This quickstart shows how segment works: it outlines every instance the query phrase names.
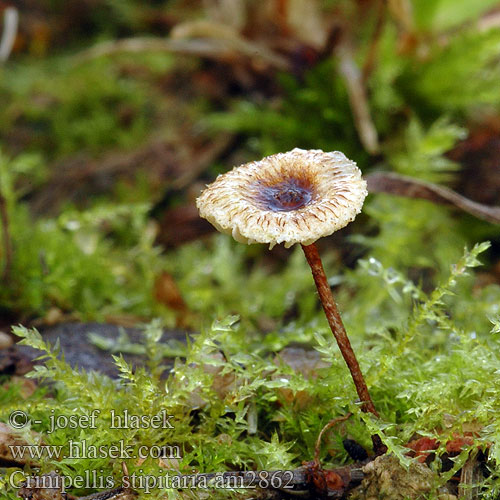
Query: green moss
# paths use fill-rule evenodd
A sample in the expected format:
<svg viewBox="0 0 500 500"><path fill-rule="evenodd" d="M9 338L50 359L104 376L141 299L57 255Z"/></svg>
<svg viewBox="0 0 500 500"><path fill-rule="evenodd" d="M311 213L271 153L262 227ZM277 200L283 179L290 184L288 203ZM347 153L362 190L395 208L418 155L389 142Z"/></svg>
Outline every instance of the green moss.
<svg viewBox="0 0 500 500"><path fill-rule="evenodd" d="M313 379L295 373L288 365L273 362L272 349L234 316L215 323L197 335L166 381L161 378L163 357L158 341L161 332L160 323L153 324L144 331L144 345L149 361L134 372L122 358L114 357L122 376L118 383L103 376L72 369L58 355L58 348L47 345L35 330L16 328L24 343L46 352L44 364L36 368L31 376L51 381L53 397L49 398L41 391L21 404L34 420L42 421L32 429L42 433L47 443L65 446L71 440L108 448L121 440L135 449L139 446L153 447L159 443L178 444L182 451L179 466L183 472L286 468L298 466L301 460L312 456L315 440L321 428L330 419L351 411L355 414L341 429L333 430L325 449L335 450L334 462L346 459L338 438L348 435L369 446L371 432L380 433L388 446L404 463L408 462L404 446L415 433L443 438L462 431L462 426L474 424L478 430L477 444L491 448L489 463L494 468L498 451L496 423L500 404L496 378L491 376L500 361L500 351L496 337L499 324L485 328L483 315L468 315L467 319L455 314L473 287L473 280L467 279L468 269L478 265L477 256L488 247L483 244L464 254L444 282L429 294L400 274L384 268L373 260L360 266L356 272L358 284L383 281L386 292L378 306L379 324L366 331L362 319L352 317L351 305L345 304L347 323L381 418L377 421L359 411L353 386L326 324L323 320L314 327L316 348L327 363ZM61 461L43 460L43 471L57 468L73 478L86 470L100 469L117 480L120 476L118 460L67 458ZM111 410L118 414L154 415L164 410L173 417L174 429L110 429ZM98 430L64 429L48 434L50 415L90 414L93 409L100 409ZM148 459L139 465L133 460L126 460L131 473L159 476L160 472L156 460ZM22 402L12 388L1 409L1 418L5 419ZM399 325L387 304L394 303L402 310ZM370 342L370 349L362 348L362 337ZM307 330L307 324L296 324L296 331ZM285 397L284 389L291 392L294 398ZM218 496L227 498L228 492L219 491ZM484 304L477 304L478 311L483 312ZM500 286L495 292L500 299ZM496 483L490 478L490 488Z"/></svg>

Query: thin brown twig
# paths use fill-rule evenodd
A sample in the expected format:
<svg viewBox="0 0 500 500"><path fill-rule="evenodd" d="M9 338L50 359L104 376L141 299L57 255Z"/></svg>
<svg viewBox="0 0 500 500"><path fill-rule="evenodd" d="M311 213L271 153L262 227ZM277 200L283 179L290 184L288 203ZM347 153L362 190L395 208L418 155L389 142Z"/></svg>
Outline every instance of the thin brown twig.
<svg viewBox="0 0 500 500"><path fill-rule="evenodd" d="M377 51L383 28L385 23L386 15L386 4L385 0L379 0L377 6L376 20L373 34L372 35L368 51L362 70L362 80L365 85L375 66Z"/></svg>
<svg viewBox="0 0 500 500"><path fill-rule="evenodd" d="M470 455L461 470L460 477L460 482L458 488L459 498L466 500L474 500L479 498L479 492L480 488L479 486L484 478L481 472L480 465L477 455L477 450L474 450Z"/></svg>
<svg viewBox="0 0 500 500"><path fill-rule="evenodd" d="M9 6L4 10L4 23L3 30L0 42L0 63L5 63L8 59L14 46L18 29L19 15L18 11L15 7Z"/></svg>
<svg viewBox="0 0 500 500"><path fill-rule="evenodd" d="M494 224L500 224L500 206L490 206L479 203L469 199L463 196L449 188L414 178L390 172L385 172L381 171L370 174L366 177L369 192L388 193L405 197L423 199L436 203L452 205L478 218Z"/></svg>
<svg viewBox="0 0 500 500"><path fill-rule="evenodd" d="M182 40L186 41L195 40L203 40L207 42L221 42L229 49L234 51L239 54L255 59L259 59L266 62L271 65L284 70L289 69L290 65L288 60L268 47L260 43L248 39L243 36L235 29L227 24L206 20L199 20L195 21L186 21L175 26L171 32L170 37L171 40Z"/></svg>
<svg viewBox="0 0 500 500"><path fill-rule="evenodd" d="M339 58L339 71L345 82L351 109L353 114L354 122L361 142L366 151L371 154L375 154L379 152L379 146L378 135L371 116L366 91L360 71L355 61L349 41L344 40L337 46L336 53Z"/></svg>
<svg viewBox="0 0 500 500"><path fill-rule="evenodd" d="M320 466L320 458L321 444L322 438L325 432L332 427L338 423L344 421L348 419L353 415L350 411L346 416L337 417L331 420L323 427L318 436L316 441L315 448L314 459L313 461L316 466Z"/></svg>
<svg viewBox="0 0 500 500"><path fill-rule="evenodd" d="M190 55L215 59L234 59L235 55L243 55L252 59L259 59L280 70L285 70L289 68L288 62L281 56L251 42L239 38L231 41L223 39L207 38L180 39L144 37L136 37L100 43L76 55L73 60L76 64L97 58L123 52L136 53L152 51L157 52L166 52L175 54Z"/></svg>

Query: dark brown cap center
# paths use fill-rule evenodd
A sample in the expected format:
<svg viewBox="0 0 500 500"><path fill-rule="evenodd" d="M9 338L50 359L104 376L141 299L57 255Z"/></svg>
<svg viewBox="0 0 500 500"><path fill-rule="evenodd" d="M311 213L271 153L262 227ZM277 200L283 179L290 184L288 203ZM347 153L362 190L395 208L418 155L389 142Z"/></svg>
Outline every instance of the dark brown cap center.
<svg viewBox="0 0 500 500"><path fill-rule="evenodd" d="M311 186L298 179L290 179L280 183L270 186L260 186L258 190L258 199L265 208L274 211L291 211L299 209L308 204L312 199L313 195Z"/></svg>

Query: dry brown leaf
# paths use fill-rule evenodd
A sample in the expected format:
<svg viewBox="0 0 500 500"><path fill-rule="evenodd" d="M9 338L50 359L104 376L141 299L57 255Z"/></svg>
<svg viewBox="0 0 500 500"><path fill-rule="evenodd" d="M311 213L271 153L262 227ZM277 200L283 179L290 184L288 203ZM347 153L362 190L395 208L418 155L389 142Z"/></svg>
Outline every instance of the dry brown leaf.
<svg viewBox="0 0 500 500"><path fill-rule="evenodd" d="M155 280L153 293L156 301L159 303L164 305L176 313L176 326L179 328L187 328L191 325L192 314L189 310L186 304L174 278L170 274L164 271L159 274Z"/></svg>
<svg viewBox="0 0 500 500"><path fill-rule="evenodd" d="M174 278L167 272L163 270L156 278L154 284L154 296L156 301L177 312L184 313L187 311L187 306L185 302Z"/></svg>

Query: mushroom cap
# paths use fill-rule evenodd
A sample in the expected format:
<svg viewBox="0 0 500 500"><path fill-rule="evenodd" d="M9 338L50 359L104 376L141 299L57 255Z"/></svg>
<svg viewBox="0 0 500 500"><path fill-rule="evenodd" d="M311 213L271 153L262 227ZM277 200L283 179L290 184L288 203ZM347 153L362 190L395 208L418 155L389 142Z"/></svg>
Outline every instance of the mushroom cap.
<svg viewBox="0 0 500 500"><path fill-rule="evenodd" d="M289 152L276 154L239 166L220 176L201 193L197 201L200 216L206 219L220 231L231 235L238 241L244 243L268 243L271 247L283 243L287 248L297 243L307 245L342 228L352 221L360 211L367 193L366 183L362 178L360 169L341 152L324 152L320 150L304 150L296 148Z"/></svg>

